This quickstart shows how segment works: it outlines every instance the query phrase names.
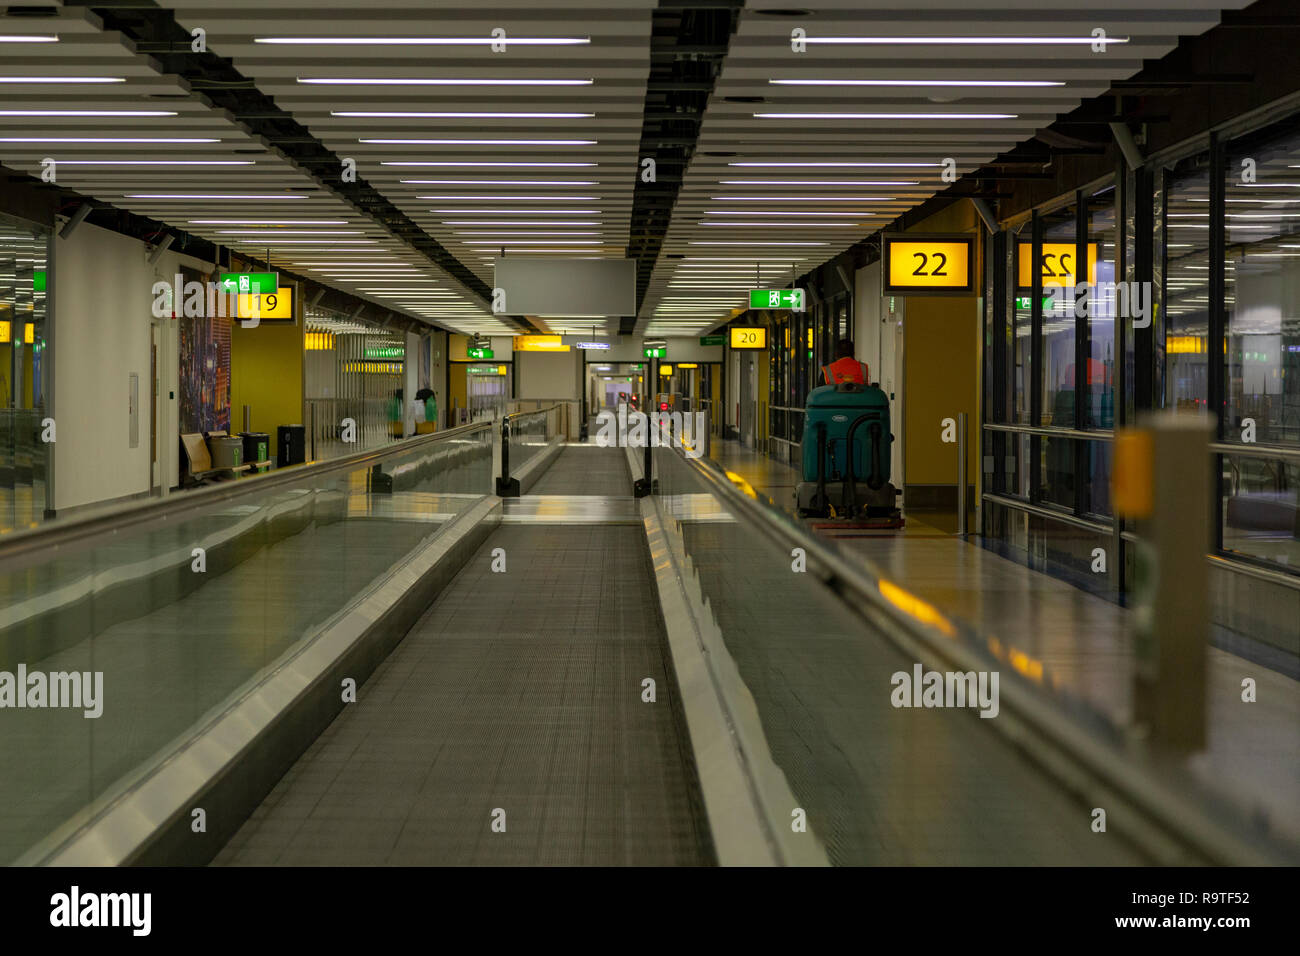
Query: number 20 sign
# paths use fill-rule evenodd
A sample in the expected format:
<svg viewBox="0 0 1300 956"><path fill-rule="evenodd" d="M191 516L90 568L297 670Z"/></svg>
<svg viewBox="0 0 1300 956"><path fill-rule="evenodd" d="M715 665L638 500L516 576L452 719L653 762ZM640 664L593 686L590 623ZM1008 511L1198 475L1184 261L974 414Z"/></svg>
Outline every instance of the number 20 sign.
<svg viewBox="0 0 1300 956"><path fill-rule="evenodd" d="M910 234L906 236L884 236L885 295L965 295L973 293L973 237L952 235L932 236Z"/></svg>

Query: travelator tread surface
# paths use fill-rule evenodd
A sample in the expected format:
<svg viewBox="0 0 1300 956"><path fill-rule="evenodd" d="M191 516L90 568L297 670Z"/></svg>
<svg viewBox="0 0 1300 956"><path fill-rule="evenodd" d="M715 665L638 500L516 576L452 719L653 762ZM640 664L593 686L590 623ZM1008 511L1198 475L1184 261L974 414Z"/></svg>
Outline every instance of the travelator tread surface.
<svg viewBox="0 0 1300 956"><path fill-rule="evenodd" d="M1143 863L1119 833L1093 833L1091 808L1069 798L1047 775L985 724L997 720L951 709L895 708L891 702L893 673L911 674L915 663L828 593L820 594L813 582L792 583L789 563L749 560L737 569L736 553L761 554L761 544L737 537L737 524L685 522L686 543L729 650L755 700L772 754L808 815L809 825L825 844L831 863L846 865L1122 865Z"/></svg>
<svg viewBox="0 0 1300 956"><path fill-rule="evenodd" d="M593 437L588 443L565 445L555 460L530 490L530 495L557 495L630 496L632 492L632 481L627 467L623 448L597 446Z"/></svg>
<svg viewBox="0 0 1300 956"><path fill-rule="evenodd" d="M454 578L341 714L291 768L214 862L237 865L489 864L585 864L698 865L713 862L685 731L679 722L673 679L643 530L633 525L500 526ZM590 467L622 451L578 451ZM655 680L657 702L642 702L642 680ZM505 810L505 832L493 832L493 812ZM506 572L492 571L495 549L503 550Z"/></svg>

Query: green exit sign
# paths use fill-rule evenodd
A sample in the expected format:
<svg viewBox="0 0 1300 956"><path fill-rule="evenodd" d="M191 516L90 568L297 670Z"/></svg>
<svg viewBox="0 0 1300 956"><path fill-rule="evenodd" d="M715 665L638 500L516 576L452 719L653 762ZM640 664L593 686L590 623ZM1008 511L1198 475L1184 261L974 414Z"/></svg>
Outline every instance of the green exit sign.
<svg viewBox="0 0 1300 956"><path fill-rule="evenodd" d="M661 359L666 357L666 347L659 347L655 348L644 348L644 357Z"/></svg>
<svg viewBox="0 0 1300 956"><path fill-rule="evenodd" d="M699 342L702 347L721 346L725 344L726 338L724 335L709 335L700 337Z"/></svg>
<svg viewBox="0 0 1300 956"><path fill-rule="evenodd" d="M239 294L254 295L263 293L274 294L278 291L278 273L267 272L265 273L221 273L219 283L219 287L222 292Z"/></svg>
<svg viewBox="0 0 1300 956"><path fill-rule="evenodd" d="M804 295L803 290L797 289L787 290L750 290L750 308L776 308L798 310L803 310Z"/></svg>
<svg viewBox="0 0 1300 956"><path fill-rule="evenodd" d="M1031 297L1025 296L1015 298L1015 306L1017 310L1027 310L1031 309ZM1042 298L1042 309L1045 311L1052 311L1054 307L1054 300L1053 296L1049 295Z"/></svg>
<svg viewBox="0 0 1300 956"><path fill-rule="evenodd" d="M375 347L369 347L364 349L364 358L369 359L404 359L404 346L377 346Z"/></svg>
<svg viewBox="0 0 1300 956"><path fill-rule="evenodd" d="M467 348L467 356L471 359L477 359L482 360L494 358L494 350L490 348Z"/></svg>
<svg viewBox="0 0 1300 956"><path fill-rule="evenodd" d="M36 292L46 292L47 275L45 270L38 270L33 272L33 290Z"/></svg>

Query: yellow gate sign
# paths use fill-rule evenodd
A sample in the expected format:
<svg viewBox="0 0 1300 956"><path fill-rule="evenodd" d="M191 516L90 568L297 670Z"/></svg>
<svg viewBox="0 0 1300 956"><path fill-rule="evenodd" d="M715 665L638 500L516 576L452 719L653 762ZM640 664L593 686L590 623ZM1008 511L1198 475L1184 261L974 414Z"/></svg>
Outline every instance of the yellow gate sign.
<svg viewBox="0 0 1300 956"><path fill-rule="evenodd" d="M886 281L884 292L889 295L934 295L973 294L973 236L929 236L919 234L883 237Z"/></svg>
<svg viewBox="0 0 1300 956"><path fill-rule="evenodd" d="M292 301L292 288L280 286L275 293L266 293L255 295L238 295L236 316L242 320L292 320L294 317Z"/></svg>
<svg viewBox="0 0 1300 956"><path fill-rule="evenodd" d="M1077 285L1076 272L1077 248L1074 243L1042 243L1042 286L1064 286L1073 288ZM1018 288L1031 288L1033 275L1031 262L1032 242L1021 242L1018 246L1017 283ZM1098 245L1090 242L1087 246L1088 268L1088 284L1096 285Z"/></svg>

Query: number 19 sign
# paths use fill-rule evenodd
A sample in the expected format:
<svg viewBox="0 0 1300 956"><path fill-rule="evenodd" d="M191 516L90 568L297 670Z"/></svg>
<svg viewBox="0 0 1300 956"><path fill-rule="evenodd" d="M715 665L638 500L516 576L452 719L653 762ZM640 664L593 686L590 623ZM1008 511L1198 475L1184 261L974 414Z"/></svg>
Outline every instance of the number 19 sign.
<svg viewBox="0 0 1300 956"><path fill-rule="evenodd" d="M885 295L973 295L973 253L974 237L969 235L952 235L932 236L910 234L884 237L884 265L886 280L884 291Z"/></svg>

